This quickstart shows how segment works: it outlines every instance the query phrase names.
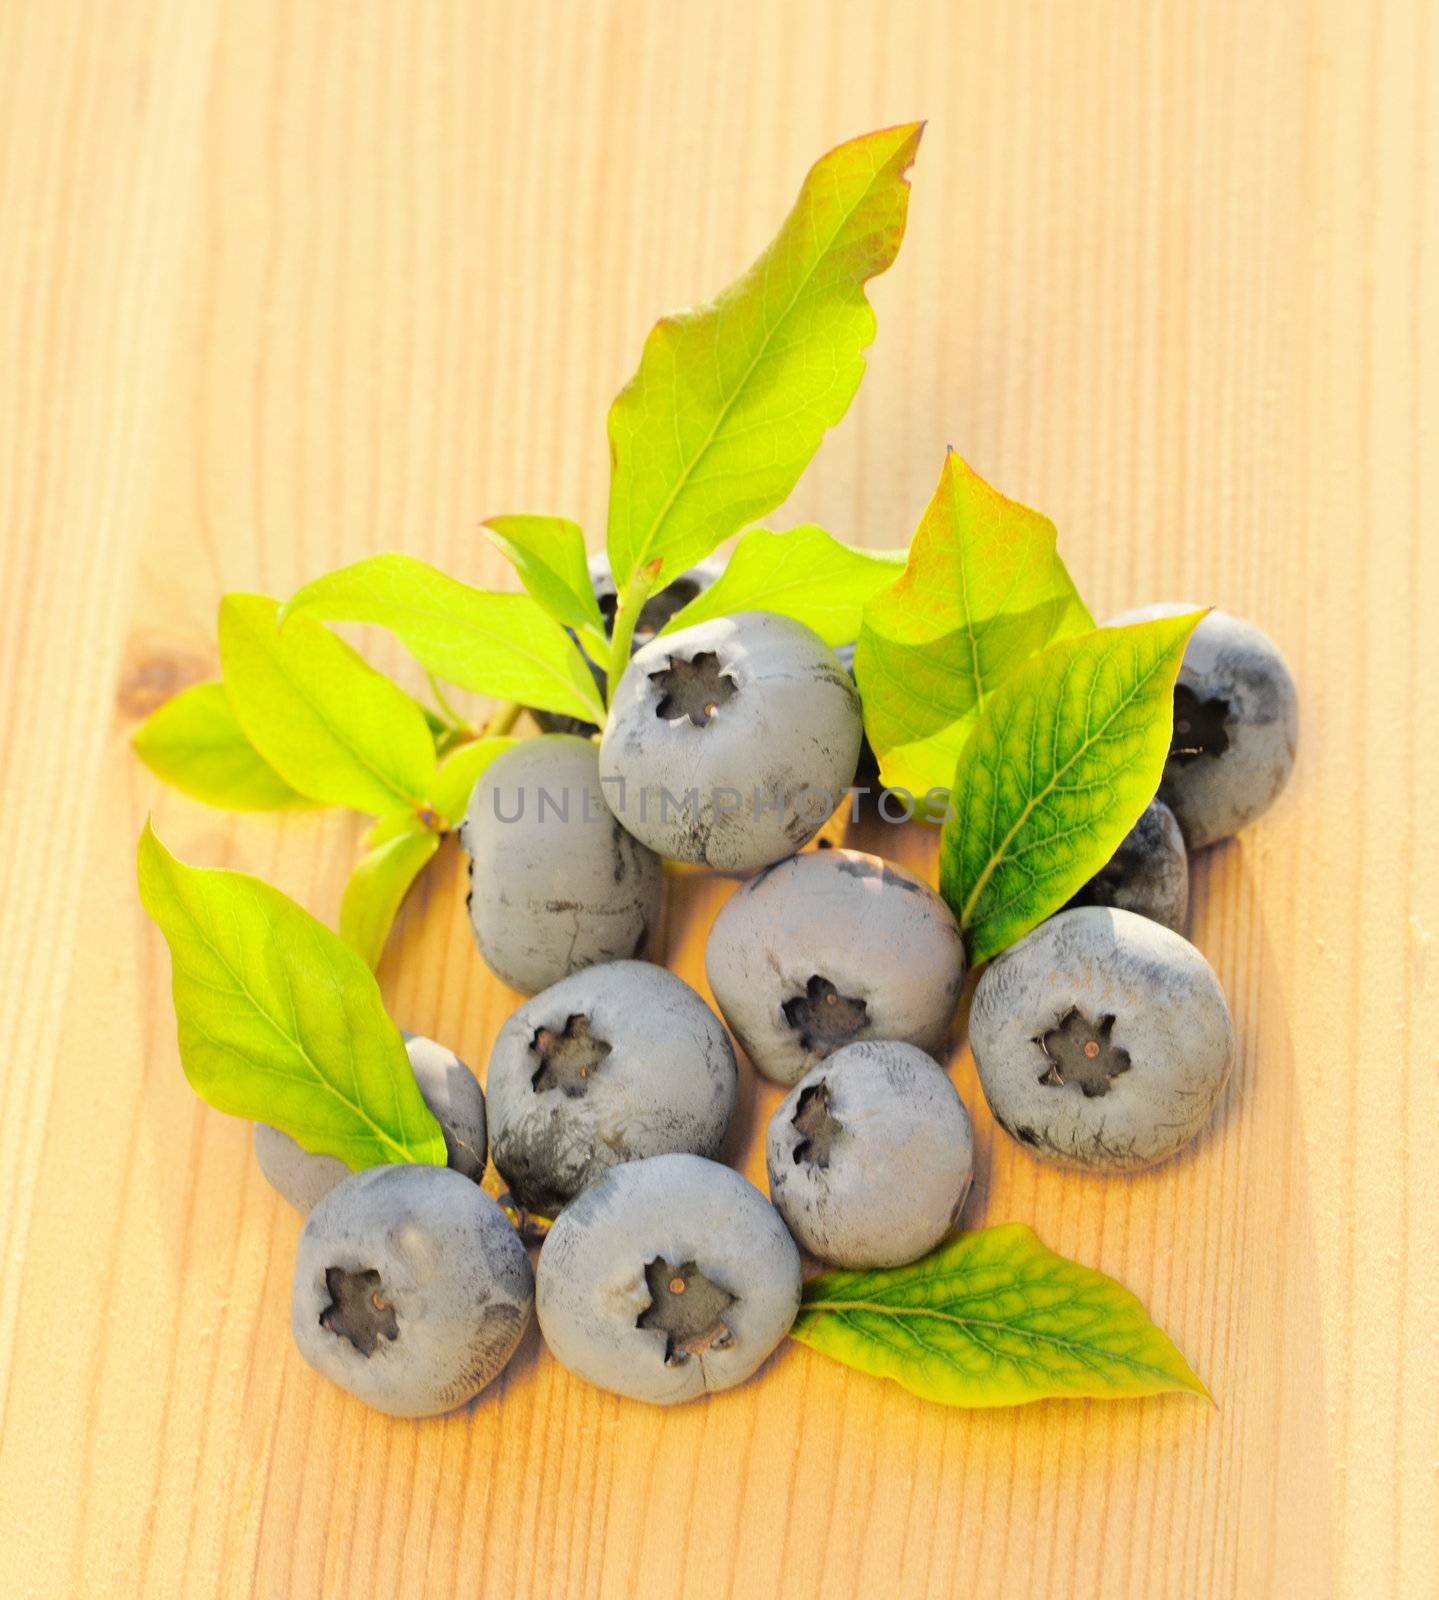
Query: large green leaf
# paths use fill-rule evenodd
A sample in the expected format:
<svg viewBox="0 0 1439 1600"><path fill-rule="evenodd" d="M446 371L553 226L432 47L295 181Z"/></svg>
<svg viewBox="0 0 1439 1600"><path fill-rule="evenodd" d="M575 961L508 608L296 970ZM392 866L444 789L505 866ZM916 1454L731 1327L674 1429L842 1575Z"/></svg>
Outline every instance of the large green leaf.
<svg viewBox="0 0 1439 1600"><path fill-rule="evenodd" d="M940 887L964 934L972 963L993 956L1062 906L1108 861L1157 790L1172 737L1172 689L1187 641L1203 611L1115 628L1102 628L1053 645L1008 676L988 698L956 767L950 815L941 834Z"/></svg>
<svg viewBox="0 0 1439 1600"><path fill-rule="evenodd" d="M424 665L442 679L481 694L595 721L603 721L604 705L585 657L564 631L531 595L498 594L475 589L410 556L386 554L366 559L316 579L299 590L284 607L284 618L304 616L378 624L393 632Z"/></svg>
<svg viewBox="0 0 1439 1600"><path fill-rule="evenodd" d="M668 632L703 621L745 610L761 610L789 616L809 626L832 646L856 640L864 604L872 595L893 582L904 558L902 553L870 552L844 545L818 526L806 525L781 534L757 528L742 536L720 577L682 608L661 631Z"/></svg>
<svg viewBox="0 0 1439 1600"><path fill-rule="evenodd" d="M1053 641L1091 629L1095 626L1056 550L1056 531L1048 518L999 494L950 450L935 493L918 527L903 575L867 603L854 658L867 733L886 785L918 795L950 783L957 759L989 694L1019 665Z"/></svg>
<svg viewBox="0 0 1439 1600"><path fill-rule="evenodd" d="M390 930L406 894L419 873L437 851L441 837L418 822L409 830L397 835L369 851L353 869L342 898L339 927L341 937L360 954L370 968L377 966Z"/></svg>
<svg viewBox="0 0 1439 1600"><path fill-rule="evenodd" d="M1054 1254L1023 1224L1012 1223L957 1235L921 1261L895 1270L826 1273L806 1284L801 1312L791 1332L796 1339L861 1371L894 1380L919 1397L957 1407L997 1407L1061 1397L1120 1399L1184 1390L1208 1398L1208 1392L1172 1341L1151 1322L1137 1298L1112 1278Z"/></svg>
<svg viewBox="0 0 1439 1600"><path fill-rule="evenodd" d="M182 1067L195 1091L217 1110L277 1126L310 1151L336 1156L354 1169L402 1161L443 1165L447 1155L439 1126L420 1096L399 1032L386 1014L374 978L360 955L280 892L245 873L191 868L173 857L147 823L138 850L139 889L145 909L164 934L172 955L172 984Z"/></svg>
<svg viewBox="0 0 1439 1600"><path fill-rule="evenodd" d="M576 630L602 663L609 649L606 630L589 572L582 531L575 522L555 516L509 515L490 518L483 525L493 543L506 555L534 599L558 622Z"/></svg>
<svg viewBox="0 0 1439 1600"><path fill-rule="evenodd" d="M188 686L157 708L135 732L131 743L139 756L161 779L190 796L211 805L237 811L260 811L313 807L318 803L294 789L260 756L239 725L222 683L214 682Z"/></svg>
<svg viewBox="0 0 1439 1600"><path fill-rule="evenodd" d="M306 618L279 629L277 602L260 595L230 594L221 603L219 637L226 692L245 734L269 764L298 791L318 801L349 806L378 815L402 806L422 807L435 772L435 746L423 713L413 700L322 625Z"/></svg>
<svg viewBox="0 0 1439 1600"><path fill-rule="evenodd" d="M843 416L864 373L863 352L873 339L876 323L863 286L892 263L903 237L909 191L904 175L914 158L923 125L912 124L876 132L840 146L815 163L775 240L748 272L708 305L659 321L646 341L638 372L612 405L608 423L613 467L607 545L615 582L622 593L638 570L659 561L658 581L668 581L727 537L784 501L828 429Z"/></svg>

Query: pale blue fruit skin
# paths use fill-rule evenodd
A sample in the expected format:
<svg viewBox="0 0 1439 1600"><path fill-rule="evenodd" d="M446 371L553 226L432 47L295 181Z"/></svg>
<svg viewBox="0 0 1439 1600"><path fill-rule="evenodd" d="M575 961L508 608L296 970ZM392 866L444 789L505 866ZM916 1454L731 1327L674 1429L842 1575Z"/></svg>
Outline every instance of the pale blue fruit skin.
<svg viewBox="0 0 1439 1600"><path fill-rule="evenodd" d="M253 1132L253 1147L256 1160L265 1179L276 1192L302 1215L308 1214L325 1195L351 1175L351 1169L342 1161L332 1156L305 1151L292 1137L269 1125L256 1122Z"/></svg>
<svg viewBox="0 0 1439 1600"><path fill-rule="evenodd" d="M492 971L512 989L531 995L590 965L644 954L660 921L661 861L614 821L599 784L597 751L593 741L562 734L522 740L495 759L476 783L461 831L462 844L471 857L469 911L475 944Z"/></svg>
<svg viewBox="0 0 1439 1600"><path fill-rule="evenodd" d="M448 1166L475 1182L482 1181L487 1157L487 1119L484 1093L471 1071L452 1051L423 1036L403 1033L410 1065L426 1105L439 1122L446 1146ZM305 1151L292 1137L273 1127L256 1123L254 1131L254 1153L263 1174L272 1187L297 1210L306 1215L323 1196L351 1175L351 1169L337 1158Z"/></svg>
<svg viewBox="0 0 1439 1600"><path fill-rule="evenodd" d="M1294 764L1298 734L1298 703L1295 682L1276 644L1256 626L1217 608L1202 619L1189 640L1177 679L1203 700L1222 699L1230 705L1230 716L1225 725L1230 747L1217 756L1202 756L1184 765L1173 759L1167 765L1158 794L1175 815L1191 852L1238 833L1269 809L1287 783ZM1199 610L1192 604L1166 602L1132 610L1110 619L1106 626L1119 626Z"/></svg>
<svg viewBox="0 0 1439 1600"><path fill-rule="evenodd" d="M706 975L723 1015L758 1071L775 1083L794 1085L822 1058L786 1020L782 1004L803 994L812 975L827 978L842 994L866 1001L868 1024L864 1037L895 1039L934 1054L942 1053L964 983L965 951L953 914L931 887L902 867L856 850L834 849L807 853L779 863L738 888L717 915L706 945Z"/></svg>
<svg viewBox="0 0 1439 1600"><path fill-rule="evenodd" d="M771 1198L798 1244L817 1259L845 1269L875 1269L905 1265L928 1253L956 1226L973 1178L973 1139L970 1117L954 1085L933 1058L913 1046L892 1040L864 1040L839 1049L807 1074L774 1112L769 1124L766 1149ZM829 1113L840 1125L824 1168L795 1157L804 1137L793 1124L803 1093L823 1082L829 1094Z"/></svg>
<svg viewBox="0 0 1439 1600"><path fill-rule="evenodd" d="M641 609L632 642L631 655L656 635L681 608L713 584L727 565L723 557L711 557L682 572L674 581L653 593ZM590 582L605 618L606 636L612 634L614 609L617 593L607 555L601 550L588 557ZM530 714L545 732L587 736L599 731L595 725L583 719L558 713L532 709ZM590 668L601 694L605 693L607 678L604 669L591 661Z"/></svg>
<svg viewBox="0 0 1439 1600"><path fill-rule="evenodd" d="M1143 915L1183 935L1188 919L1189 887L1188 856L1182 832L1170 808L1158 799L1152 800L1106 866L1069 903L1065 910L1087 905L1106 905Z"/></svg>
<svg viewBox="0 0 1439 1600"><path fill-rule="evenodd" d="M699 994L668 970L642 961L612 962L577 973L526 1002L501 1026L486 1073L494 1161L512 1194L529 1210L553 1216L583 1187L622 1162L674 1152L716 1156L730 1127L738 1092L735 1053L722 1024ZM555 1086L537 1090L532 1081L541 1064L532 1047L537 1028L561 1030L571 1015L588 1016L591 1032L612 1046L581 1096L572 1098Z"/></svg>
<svg viewBox="0 0 1439 1600"><path fill-rule="evenodd" d="M527 1254L498 1204L472 1182L448 1168L419 1165L375 1167L353 1175L319 1201L307 1219L299 1240L292 1297L292 1332L302 1357L318 1372L373 1408L401 1418L437 1415L468 1402L499 1374L519 1343L533 1308L533 1276ZM399 1334L394 1341L381 1338L369 1356L319 1322L330 1301L325 1271L332 1266L347 1272L378 1271L382 1296L394 1311Z"/></svg>
<svg viewBox="0 0 1439 1600"><path fill-rule="evenodd" d="M660 856L726 870L752 870L790 855L814 836L853 781L863 731L857 691L833 652L812 630L791 619L762 612L741 612L658 637L635 654L620 681L600 747L599 765L609 801L624 827ZM678 657L687 661L706 651L717 654L721 673L736 682L737 690L702 728L687 718L668 720L656 715L664 691L650 679ZM684 804L688 791L696 790L696 802Z"/></svg>
<svg viewBox="0 0 1439 1600"><path fill-rule="evenodd" d="M974 991L969 1022L970 1044L985 1097L999 1125L1037 1156L1066 1165L1108 1171L1135 1171L1166 1160L1199 1135L1209 1121L1230 1074L1234 1056L1234 1036L1227 1000L1212 968L1192 943L1157 923L1121 909L1086 907L1058 913L989 963ZM1042 1084L1050 1063L1039 1041L1073 1007L1096 1025L1105 1014L1115 1016L1111 1042L1129 1053L1130 1069L1112 1080L1107 1092L1087 1098L1078 1083Z"/></svg>
<svg viewBox="0 0 1439 1600"><path fill-rule="evenodd" d="M750 1377L784 1338L798 1313L801 1291L801 1256L778 1214L762 1194L732 1169L693 1155L672 1154L619 1166L582 1192L560 1216L545 1239L537 1272L537 1310L541 1331L552 1354L575 1376L613 1393L657 1404L674 1404L728 1388ZM644 1268L657 1257L676 1265L693 1260L703 1274L739 1298L724 1318L733 1336L731 1344L668 1365L663 1334L636 1325L651 1302Z"/></svg>

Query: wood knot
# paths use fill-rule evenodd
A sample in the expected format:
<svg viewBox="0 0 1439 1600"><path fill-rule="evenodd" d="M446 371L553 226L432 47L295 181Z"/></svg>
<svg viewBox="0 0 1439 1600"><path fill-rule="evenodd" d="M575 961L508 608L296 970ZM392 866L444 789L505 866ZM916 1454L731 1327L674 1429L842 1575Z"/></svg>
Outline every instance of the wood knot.
<svg viewBox="0 0 1439 1600"><path fill-rule="evenodd" d="M132 641L120 671L116 697L118 709L123 717L142 719L181 690L215 675L214 665L194 654Z"/></svg>

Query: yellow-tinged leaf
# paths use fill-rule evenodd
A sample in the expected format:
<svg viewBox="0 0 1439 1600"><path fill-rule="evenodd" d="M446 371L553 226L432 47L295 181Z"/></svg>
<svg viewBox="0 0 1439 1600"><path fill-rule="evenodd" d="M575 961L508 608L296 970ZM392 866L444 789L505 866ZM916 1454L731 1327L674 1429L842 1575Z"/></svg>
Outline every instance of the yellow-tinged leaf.
<svg viewBox="0 0 1439 1600"><path fill-rule="evenodd" d="M950 815L941 835L940 889L960 923L972 964L997 954L1066 903L1112 856L1158 788L1171 743L1173 686L1188 640L1203 610L1120 627L1098 629L1052 645L1017 669L989 696L955 769Z"/></svg>
<svg viewBox="0 0 1439 1600"><path fill-rule="evenodd" d="M277 624L279 604L266 596L236 593L225 595L220 608L220 651L226 691L244 733L267 762L296 790L316 800L381 815L399 805L417 805L425 798L435 772L434 742L421 707L390 680L370 667L351 647L314 619L300 617L282 630Z"/></svg>
<svg viewBox="0 0 1439 1600"><path fill-rule="evenodd" d="M371 969L377 967L396 915L415 878L436 852L440 843L440 835L416 823L410 831L402 832L368 852L355 867L347 883L342 900L339 927L341 937L359 953Z"/></svg>
<svg viewBox="0 0 1439 1600"><path fill-rule="evenodd" d="M582 531L575 522L561 517L519 514L492 517L482 525L489 537L513 565L530 595L560 624L574 629L602 661L608 649L605 625L588 568Z"/></svg>
<svg viewBox="0 0 1439 1600"><path fill-rule="evenodd" d="M157 776L180 791L207 804L235 811L257 811L313 808L321 803L294 790L259 754L238 723L223 684L210 681L185 688L157 708L136 731L131 742L137 754Z"/></svg>
<svg viewBox="0 0 1439 1600"><path fill-rule="evenodd" d="M604 706L588 661L573 640L531 595L493 593L472 587L415 558L391 552L367 558L310 581L287 602L282 614L288 629L290 618L306 617L375 624L387 628L437 677L480 694L594 721L603 721Z"/></svg>
<svg viewBox="0 0 1439 1600"><path fill-rule="evenodd" d="M197 1094L221 1112L273 1124L310 1151L335 1156L355 1169L401 1161L444 1165L447 1151L439 1125L421 1097L398 1030L385 1012L372 972L352 948L276 889L244 873L188 867L171 854L147 823L137 850L141 902L169 943L181 1065Z"/></svg>
<svg viewBox="0 0 1439 1600"><path fill-rule="evenodd" d="M1055 527L1047 517L996 492L951 450L914 538L903 574L867 602L854 657L867 735L878 758L883 782L917 796L951 783L957 759L989 694L1017 667L1053 641L1091 629L1095 626L1058 554Z"/></svg>
<svg viewBox="0 0 1439 1600"><path fill-rule="evenodd" d="M608 422L613 465L607 546L615 582L621 593L646 564L660 563L646 585L668 581L749 522L784 501L828 429L843 416L864 373L863 352L874 338L875 319L863 286L893 262L903 236L910 191L904 175L914 159L923 125L915 123L871 133L835 148L814 165L776 239L748 271L709 305L662 319L648 336L638 371L613 404Z"/></svg>
<svg viewBox="0 0 1439 1600"><path fill-rule="evenodd" d="M894 580L904 561L903 554L865 550L845 545L817 525L805 525L783 533L754 528L740 539L721 576L680 609L660 631L665 634L703 621L747 610L760 610L788 616L807 625L831 647L849 643L857 637L865 601Z"/></svg>
<svg viewBox="0 0 1439 1600"><path fill-rule="evenodd" d="M893 1380L921 1398L955 1406L992 1408L1051 1398L1122 1399L1184 1390L1209 1399L1209 1393L1170 1338L1150 1321L1137 1297L1110 1277L1062 1257L1045 1247L1027 1225L1011 1223L957 1235L911 1266L885 1270L828 1273L807 1283L792 1337L861 1371Z"/></svg>

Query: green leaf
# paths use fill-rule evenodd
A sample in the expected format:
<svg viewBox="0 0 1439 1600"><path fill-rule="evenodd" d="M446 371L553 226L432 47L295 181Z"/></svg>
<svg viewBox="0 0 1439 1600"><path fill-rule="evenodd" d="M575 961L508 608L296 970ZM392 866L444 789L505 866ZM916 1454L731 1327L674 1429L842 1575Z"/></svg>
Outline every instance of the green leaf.
<svg viewBox="0 0 1439 1600"><path fill-rule="evenodd" d="M358 952L370 968L377 967L390 930L404 898L418 874L437 851L441 836L417 822L410 831L400 833L368 852L355 867L347 883L342 900L339 927L341 937Z"/></svg>
<svg viewBox="0 0 1439 1600"><path fill-rule="evenodd" d="M236 811L261 811L314 807L317 802L296 791L269 766L243 733L222 683L212 682L186 687L156 709L136 731L131 742L137 754L156 775L175 788L207 804Z"/></svg>
<svg viewBox="0 0 1439 1600"><path fill-rule="evenodd" d="M229 594L220 607L220 651L226 690L245 734L264 757L296 790L317 800L380 815L399 806L418 807L425 800L435 772L434 743L420 706L322 625L307 618L279 629L277 601L259 595Z"/></svg>
<svg viewBox="0 0 1439 1600"><path fill-rule="evenodd" d="M494 544L511 562L528 592L556 621L585 635L594 646L599 659L603 660L609 647L604 621L589 573L582 531L575 522L555 516L510 515L491 518L482 524Z"/></svg>
<svg viewBox="0 0 1439 1600"><path fill-rule="evenodd" d="M1150 1321L1137 1297L1108 1276L1070 1261L1047 1249L1026 1225L1012 1223L956 1235L929 1256L904 1268L866 1272L829 1272L806 1284L794 1338L863 1372L893 1380L923 1399L964 1407L1007 1406L1049 1398L1121 1399L1184 1390L1209 1399L1208 1392L1171 1340Z"/></svg>
<svg viewBox="0 0 1439 1600"><path fill-rule="evenodd" d="M572 640L531 596L493 593L471 587L414 558L394 553L371 557L312 581L297 592L283 610L286 619L304 616L378 624L395 634L424 666L446 681L480 694L602 723L605 709L587 661Z"/></svg>
<svg viewBox="0 0 1439 1600"><path fill-rule="evenodd" d="M181 1063L192 1088L216 1110L276 1125L311 1152L333 1155L355 1169L401 1161L443 1165L447 1157L441 1130L420 1095L398 1030L386 1014L373 975L355 951L284 895L256 878L236 872L190 868L172 856L147 823L138 847L140 900L170 946Z"/></svg>
<svg viewBox="0 0 1439 1600"><path fill-rule="evenodd" d="M951 450L913 541L904 574L867 603L854 661L867 733L886 785L918 795L950 783L956 761L989 694L1019 665L1052 642L1092 629L1094 624L1056 550L1056 530L1048 518L995 492Z"/></svg>
<svg viewBox="0 0 1439 1600"><path fill-rule="evenodd" d="M512 737L492 736L467 741L454 750L441 764L434 780L428 805L415 810L402 808L376 820L364 835L364 845L370 850L416 830L433 831L440 835L454 830L463 819L474 784L495 757L517 741Z"/></svg>
<svg viewBox="0 0 1439 1600"><path fill-rule="evenodd" d="M998 953L1060 907L1109 860L1158 788L1172 738L1172 691L1187 640L1204 611L1120 627L1099 629L1053 645L1014 672L989 697L956 768L950 815L941 834L940 887L965 936L972 963Z"/></svg>
<svg viewBox="0 0 1439 1600"><path fill-rule="evenodd" d="M459 747L441 764L432 793L433 807L449 828L457 826L464 816L474 785L493 759L518 741L509 737L489 737L471 741Z"/></svg>
<svg viewBox="0 0 1439 1600"><path fill-rule="evenodd" d="M607 548L616 585L623 593L638 570L660 560L659 582L668 581L752 520L779 505L790 492L827 430L844 415L864 372L863 352L874 338L875 322L863 285L892 264L903 236L910 188L903 176L913 161L923 125L911 124L874 133L839 146L815 163L775 240L748 272L708 305L659 321L646 341L638 372L613 403L608 425L613 466Z"/></svg>
<svg viewBox="0 0 1439 1600"><path fill-rule="evenodd" d="M782 534L755 528L740 539L721 577L684 606L660 631L669 632L706 620L746 610L760 610L789 616L809 626L831 646L855 641L865 601L894 580L905 559L902 553L864 551L843 544L818 526L806 525Z"/></svg>

